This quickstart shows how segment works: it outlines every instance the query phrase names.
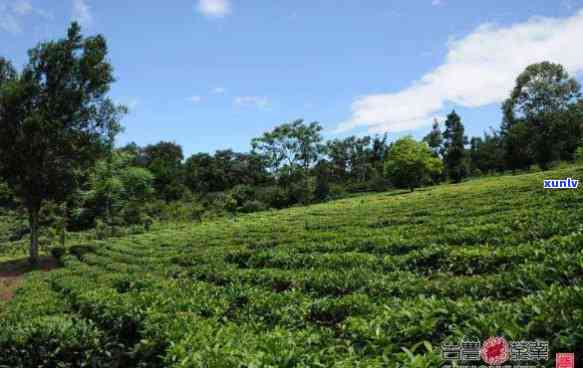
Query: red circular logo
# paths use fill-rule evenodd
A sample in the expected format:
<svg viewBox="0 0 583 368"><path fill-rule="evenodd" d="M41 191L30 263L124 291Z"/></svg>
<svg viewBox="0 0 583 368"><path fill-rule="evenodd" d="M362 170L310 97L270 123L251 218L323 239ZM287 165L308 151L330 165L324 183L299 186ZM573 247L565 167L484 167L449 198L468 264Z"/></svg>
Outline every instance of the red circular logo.
<svg viewBox="0 0 583 368"><path fill-rule="evenodd" d="M487 364L494 365L501 365L509 359L509 346L506 340L502 337L490 337L485 341L483 345L480 353L482 358Z"/></svg>

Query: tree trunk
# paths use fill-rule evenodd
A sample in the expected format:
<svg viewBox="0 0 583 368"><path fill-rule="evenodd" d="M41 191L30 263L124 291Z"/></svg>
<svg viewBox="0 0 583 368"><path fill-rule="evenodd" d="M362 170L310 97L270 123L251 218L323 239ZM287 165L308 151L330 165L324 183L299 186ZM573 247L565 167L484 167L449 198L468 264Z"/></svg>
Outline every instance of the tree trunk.
<svg viewBox="0 0 583 368"><path fill-rule="evenodd" d="M29 261L31 265L38 265L39 253L38 241L39 233L39 209L29 209L29 222L31 233L30 238Z"/></svg>

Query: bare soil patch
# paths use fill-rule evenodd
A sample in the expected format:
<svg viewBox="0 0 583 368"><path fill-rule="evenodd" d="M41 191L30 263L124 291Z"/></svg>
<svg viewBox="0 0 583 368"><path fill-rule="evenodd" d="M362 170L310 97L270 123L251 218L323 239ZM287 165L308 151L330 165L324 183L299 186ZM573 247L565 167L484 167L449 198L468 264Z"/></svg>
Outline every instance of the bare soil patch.
<svg viewBox="0 0 583 368"><path fill-rule="evenodd" d="M30 265L27 258L6 261L0 263L0 301L7 301L13 298L14 292L22 283L26 273L39 270L47 272L59 267L58 261L54 258L50 256L42 256L39 260L39 264L34 267Z"/></svg>

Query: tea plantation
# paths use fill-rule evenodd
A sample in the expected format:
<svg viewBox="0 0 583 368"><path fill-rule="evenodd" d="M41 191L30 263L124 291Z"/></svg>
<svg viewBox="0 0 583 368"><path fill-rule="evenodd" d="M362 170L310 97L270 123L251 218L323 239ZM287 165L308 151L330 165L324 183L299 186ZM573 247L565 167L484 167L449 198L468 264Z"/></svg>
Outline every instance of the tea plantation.
<svg viewBox="0 0 583 368"><path fill-rule="evenodd" d="M31 274L12 300L0 306L0 366L5 367L290 367L433 367L441 365L440 344L446 341L458 341L464 336L503 336L510 340L548 340L552 359L556 351L572 352L583 357L583 190L543 190L544 178L583 178L583 168L573 167L549 172L479 179L456 185L443 185L409 193L398 191L362 196L318 205L266 212L199 224L176 224L156 232L71 247L58 270Z"/></svg>

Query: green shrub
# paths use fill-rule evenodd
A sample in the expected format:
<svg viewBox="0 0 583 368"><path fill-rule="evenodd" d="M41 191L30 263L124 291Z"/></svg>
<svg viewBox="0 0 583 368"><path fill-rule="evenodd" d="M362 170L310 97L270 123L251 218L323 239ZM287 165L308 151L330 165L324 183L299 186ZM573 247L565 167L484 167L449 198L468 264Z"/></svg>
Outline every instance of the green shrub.
<svg viewBox="0 0 583 368"><path fill-rule="evenodd" d="M287 194L285 190L279 186L265 186L267 187L262 187L257 190L257 199L261 202L266 203L269 207L278 208L283 208L289 205L289 200Z"/></svg>
<svg viewBox="0 0 583 368"><path fill-rule="evenodd" d="M69 252L70 254L75 256L79 259L83 259L83 257L87 254L96 252L96 246L92 245L75 245L71 247L70 246Z"/></svg>
<svg viewBox="0 0 583 368"><path fill-rule="evenodd" d="M157 231L71 247L71 255L62 256L63 268L49 272L31 272L10 301L0 306L0 355L0 365L19 366L25 358L40 367L92 366L87 360L95 353L98 368L119 366L136 367L395 367L427 368L441 365L438 346L444 341L459 342L463 336L503 336L510 340L549 340L551 351L571 351L582 355L583 337L580 330L583 315L581 211L583 207L582 191L544 191L540 184L544 177L582 177L582 168L572 166L549 173L477 178L461 185L444 185L414 193L393 192L358 196L327 203L192 224L168 224L155 227ZM174 206L157 208L170 214ZM209 198L224 198L224 193Z"/></svg>
<svg viewBox="0 0 583 368"><path fill-rule="evenodd" d="M18 324L3 325L0 329L0 365L13 368L38 367L54 368L77 367L88 366L102 354L102 335L99 331L91 322L67 316L46 316L24 321Z"/></svg>
<svg viewBox="0 0 583 368"><path fill-rule="evenodd" d="M252 200L244 203L241 209L242 212L247 213L258 212L266 210L268 207L263 203L257 200Z"/></svg>
<svg viewBox="0 0 583 368"><path fill-rule="evenodd" d="M231 189L228 193L237 203L237 207L242 207L245 203L250 201L255 200L256 195L255 194L255 188L250 185L237 185Z"/></svg>

